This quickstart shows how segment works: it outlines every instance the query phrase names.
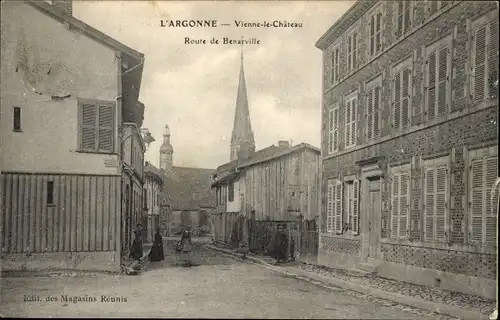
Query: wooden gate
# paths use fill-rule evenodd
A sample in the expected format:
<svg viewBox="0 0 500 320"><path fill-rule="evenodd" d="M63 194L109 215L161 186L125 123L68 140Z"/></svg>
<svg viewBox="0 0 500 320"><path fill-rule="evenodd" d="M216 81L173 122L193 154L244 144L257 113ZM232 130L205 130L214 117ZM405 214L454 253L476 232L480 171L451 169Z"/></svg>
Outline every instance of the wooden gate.
<svg viewBox="0 0 500 320"><path fill-rule="evenodd" d="M297 228L293 229L290 229L289 233L292 240L293 238L293 243L292 247L294 252L291 252L291 255L294 256L297 261L300 261L305 263L316 264L317 260L319 243L319 233L314 222L314 220L310 221L305 220L301 223L297 224Z"/></svg>

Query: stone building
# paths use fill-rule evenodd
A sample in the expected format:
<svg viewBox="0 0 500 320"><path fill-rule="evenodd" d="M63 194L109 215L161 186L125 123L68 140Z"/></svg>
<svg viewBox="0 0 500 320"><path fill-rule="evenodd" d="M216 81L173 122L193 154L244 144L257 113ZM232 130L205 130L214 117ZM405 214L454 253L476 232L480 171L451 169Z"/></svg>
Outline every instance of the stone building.
<svg viewBox="0 0 500 320"><path fill-rule="evenodd" d="M496 290L498 197L490 200L490 194L498 174L498 99L498 8L495 2L437 1L357 1L315 44L323 52L322 159L322 210L319 264L378 272L381 276L494 298Z"/></svg>

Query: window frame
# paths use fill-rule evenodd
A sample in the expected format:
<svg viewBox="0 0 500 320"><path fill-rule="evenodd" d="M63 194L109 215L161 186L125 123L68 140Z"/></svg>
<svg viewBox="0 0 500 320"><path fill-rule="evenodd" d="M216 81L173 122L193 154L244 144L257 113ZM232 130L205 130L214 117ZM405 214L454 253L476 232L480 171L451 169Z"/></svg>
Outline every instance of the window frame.
<svg viewBox="0 0 500 320"><path fill-rule="evenodd" d="M448 243L450 239L450 213L451 169L451 158L449 155L443 157L426 160L424 161L423 170L423 236L424 242L444 243ZM434 213L433 216L433 223L432 227L433 233L432 237L428 237L426 224L428 219L427 194L427 175L429 170L434 170L437 174L437 169L441 168L445 167L446 171L445 174L446 182L443 229L443 236L440 240L436 235L436 216L435 212L436 204L433 208ZM433 182L434 183L433 188L435 190L438 184L436 175ZM433 197L433 203L435 204L435 200L437 192L434 190Z"/></svg>
<svg viewBox="0 0 500 320"><path fill-rule="evenodd" d="M389 189L389 203L390 225L389 227L391 239L408 239L410 234L411 209L412 193L412 185L411 164L407 164L391 167L389 171L389 182L390 180ZM405 228L406 232L401 236L401 214L402 208L401 199L402 195L401 190L401 176L408 175L408 183L406 197L406 221L403 227ZM398 186L398 210L397 221L395 224L394 220L396 217L394 213L394 178L397 177L399 181ZM394 224L396 230L394 233Z"/></svg>
<svg viewBox="0 0 500 320"><path fill-rule="evenodd" d="M331 85L335 85L339 83L340 79L340 45L341 44L338 43L334 44L329 54L330 70L330 77L329 82Z"/></svg>
<svg viewBox="0 0 500 320"><path fill-rule="evenodd" d="M14 106L13 109L13 132L22 132L22 108L17 106ZM18 110L18 115L16 118L17 112ZM18 128L17 126L18 123Z"/></svg>
<svg viewBox="0 0 500 320"><path fill-rule="evenodd" d="M395 130L399 130L406 129L411 127L412 110L413 90L413 56L404 59L391 67L391 112L391 127ZM404 121L403 105L404 97L403 93L404 81L404 71L409 70L408 87L408 98L406 126L403 126ZM396 128L396 82L396 75L400 73L400 93L398 98L399 106L399 124Z"/></svg>
<svg viewBox="0 0 500 320"><path fill-rule="evenodd" d="M374 58L383 51L384 45L383 29L385 16L384 3L379 3L375 8L371 10L368 16L368 20L367 27L368 28L367 32L368 38L367 36L368 41L367 45L368 55L370 58ZM377 51L376 41L376 37L378 33L380 36L380 47ZM380 28L377 32L376 25L377 27L377 17L380 13ZM374 33L372 36L371 32L372 22L372 18L374 22ZM371 52L372 41L373 43L373 52Z"/></svg>
<svg viewBox="0 0 500 320"><path fill-rule="evenodd" d="M358 103L359 99L357 90L354 91L345 95L344 96L344 141L345 149L352 148L357 145L357 139L358 107ZM348 102L349 104L351 118L347 119L348 112L347 114ZM352 135L354 135L353 140L354 140L351 144L350 141L351 141L350 136L348 138L348 132ZM352 105L352 101L356 101L355 106ZM353 114L353 109L354 111L354 117ZM347 129L349 126L349 131Z"/></svg>
<svg viewBox="0 0 500 320"><path fill-rule="evenodd" d="M339 151L339 142L340 134L339 136L340 114L340 108L339 103L335 102L337 103L332 104L328 110L328 127L327 131L328 135L327 139L328 155ZM334 139L336 134L336 140Z"/></svg>
<svg viewBox="0 0 500 320"><path fill-rule="evenodd" d="M424 70L424 76L425 98L424 100L425 104L425 118L429 121L450 113L451 105L451 88L452 50L453 38L451 34L448 34L437 41L430 44L425 47L425 53L424 57L425 61ZM439 112L439 67L440 63L439 58L439 52L445 48L447 49L446 80L445 110L441 115ZM431 53L435 53L436 65L434 77L434 114L430 118L429 95L430 78L429 73L429 58Z"/></svg>
<svg viewBox="0 0 500 320"><path fill-rule="evenodd" d="M414 1L409 0L407 1L393 1L393 12L394 26L396 26L394 33L395 40L399 40L401 38L405 36L413 29L414 21ZM409 12L409 23L407 28L405 31L405 14L404 14L407 9ZM407 3L409 8L403 8L403 12L399 15L399 3ZM401 30L401 34L399 34L399 16L402 15Z"/></svg>
<svg viewBox="0 0 500 320"><path fill-rule="evenodd" d="M367 141L371 141L376 139L381 136L381 129L382 99L383 94L382 93L382 75L379 75L365 83L366 92L365 96L366 100L365 111L365 125L364 135ZM378 116L375 116L375 112L376 90L377 86L379 88L378 111ZM373 104L371 113L368 111L370 110L369 105L370 97ZM373 118L370 126L370 117L374 117ZM370 137L369 130L371 126L371 131L372 133ZM375 129L377 129L377 134L375 134ZM377 118L377 122L373 121Z"/></svg>
<svg viewBox="0 0 500 320"><path fill-rule="evenodd" d="M487 159L495 159L494 163L496 164L497 176L498 178L498 146L493 146L489 147L481 148L468 151L468 162L469 162L467 175L468 177L468 207L467 217L468 229L468 240L469 244L490 245L496 246L498 236L498 232L492 242L487 239L488 225L488 220L495 219L493 230L497 231L498 211L495 217L494 210L494 206L489 208L493 211L488 212L487 207L487 202L490 201L490 207L493 203L491 197L488 193L488 187L486 184ZM473 228L473 221L474 217L473 208L474 183L473 178L473 166L475 161L482 161L483 178L481 189L482 194L481 205L483 209L481 215L481 240L473 239L475 234Z"/></svg>
<svg viewBox="0 0 500 320"><path fill-rule="evenodd" d="M350 74L356 71L359 67L359 44L360 42L358 26L356 25L349 30L346 34L346 41L345 45L346 53L346 66L347 74ZM352 38L356 34L356 40L354 44L354 50L348 50L350 49L349 45Z"/></svg>
<svg viewBox="0 0 500 320"><path fill-rule="evenodd" d="M360 217L360 180L354 177L350 178L344 179L342 187L342 205L344 209L342 213L342 222L346 220L347 229L351 235L355 236L359 235ZM342 223L342 233L344 228L344 223Z"/></svg>
<svg viewBox="0 0 500 320"><path fill-rule="evenodd" d="M343 185L341 180L337 178L327 179L327 196L326 219L326 229L328 233L340 234L342 230L342 225L343 221L342 217L343 213L343 200Z"/></svg>
<svg viewBox="0 0 500 320"><path fill-rule="evenodd" d="M86 153L105 154L115 154L118 142L117 141L117 136L116 132L117 124L117 110L116 103L111 101L91 99L82 99L78 98L78 135L77 148L78 152ZM83 147L83 113L84 105L95 105L95 117L96 119L93 128L95 131L95 147L92 149ZM101 106L111 107L112 120L110 129L111 133L111 146L110 150L101 149L99 145L99 130L104 127L100 127L99 122L99 110Z"/></svg>
<svg viewBox="0 0 500 320"><path fill-rule="evenodd" d="M54 206L56 205L55 200L55 184L53 180L50 180L46 182L46 205L49 206ZM50 185L50 189L49 187Z"/></svg>

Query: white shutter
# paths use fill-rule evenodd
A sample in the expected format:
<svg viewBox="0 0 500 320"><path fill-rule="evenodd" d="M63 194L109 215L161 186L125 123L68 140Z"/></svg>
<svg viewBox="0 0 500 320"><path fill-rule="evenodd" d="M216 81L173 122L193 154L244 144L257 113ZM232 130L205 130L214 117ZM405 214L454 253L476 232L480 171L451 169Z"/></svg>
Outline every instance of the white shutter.
<svg viewBox="0 0 500 320"><path fill-rule="evenodd" d="M329 110L328 114L328 153L332 153L334 148L334 138L333 134L334 126L334 110Z"/></svg>
<svg viewBox="0 0 500 320"><path fill-rule="evenodd" d="M333 85L335 82L335 49L331 52L330 61L330 80Z"/></svg>
<svg viewBox="0 0 500 320"><path fill-rule="evenodd" d="M399 238L403 238L407 237L409 217L409 208L410 186L410 181L408 172L400 175L400 180L399 203L399 207L398 214L399 212L398 229L399 229L398 236Z"/></svg>
<svg viewBox="0 0 500 320"><path fill-rule="evenodd" d="M369 29L370 29L369 48L370 56L373 56L375 53L375 44L376 24L376 15L372 15L370 21Z"/></svg>
<svg viewBox="0 0 500 320"><path fill-rule="evenodd" d="M498 81L498 77L499 41L499 22L496 18L489 23L489 34L487 38L488 44L487 42L488 53L487 57L488 61L488 68L487 66L488 74L488 89L489 97L491 97L496 90L493 85L495 81Z"/></svg>
<svg viewBox="0 0 500 320"><path fill-rule="evenodd" d="M411 2L409 1L403 1L404 7L404 21L403 32L406 33L410 30L411 26Z"/></svg>
<svg viewBox="0 0 500 320"><path fill-rule="evenodd" d="M483 223L484 201L484 159L473 161L471 165L470 174L471 188L469 204L470 210L470 224L469 228L470 232L469 236L469 240L473 242L482 242L483 236Z"/></svg>
<svg viewBox="0 0 500 320"><path fill-rule="evenodd" d="M333 132L333 149L334 151L338 150L338 137L339 119L339 107L335 108L333 113L334 119L334 124L333 122L334 127Z"/></svg>
<svg viewBox="0 0 500 320"><path fill-rule="evenodd" d="M335 81L336 83L339 79L340 73L340 63L339 58L340 60L339 53L340 55L338 46L335 50Z"/></svg>
<svg viewBox="0 0 500 320"><path fill-rule="evenodd" d="M114 126L114 109L112 105L99 105L99 113L98 124L99 128L98 137L98 147L100 151L112 152L113 150L114 134L113 130Z"/></svg>
<svg viewBox="0 0 500 320"><path fill-rule="evenodd" d="M436 109L436 68L437 62L436 51L432 51L428 56L427 65L427 115L428 119L432 119L435 117Z"/></svg>
<svg viewBox="0 0 500 320"><path fill-rule="evenodd" d="M425 240L434 240L434 222L435 200L435 179L436 171L434 168L426 169L425 178L425 204L424 227L424 236Z"/></svg>
<svg viewBox="0 0 500 320"><path fill-rule="evenodd" d="M352 215L351 213L352 221L351 225L352 229L352 233L355 235L359 234L359 202L360 184L359 180L355 179L353 183L353 189L352 210Z"/></svg>
<svg viewBox="0 0 500 320"><path fill-rule="evenodd" d="M348 36L347 51L347 69L349 73L352 69L352 37L350 36Z"/></svg>
<svg viewBox="0 0 500 320"><path fill-rule="evenodd" d="M352 107L351 114L351 138L350 145L355 145L357 138L356 118L357 110L357 98L354 98L351 102L351 109Z"/></svg>
<svg viewBox="0 0 500 320"><path fill-rule="evenodd" d="M92 104L83 104L81 107L81 145L81 149L87 151L95 151L97 148L97 109L96 105Z"/></svg>
<svg viewBox="0 0 500 320"><path fill-rule="evenodd" d="M345 144L346 146L350 146L351 127L350 123L351 115L350 116L351 110L351 100L346 100L345 109Z"/></svg>
<svg viewBox="0 0 500 320"><path fill-rule="evenodd" d="M401 96L401 127L405 129L408 125L409 119L410 98L411 78L411 73L410 69L404 69L402 73L402 85Z"/></svg>
<svg viewBox="0 0 500 320"><path fill-rule="evenodd" d="M342 216L342 183L338 181L337 182L335 186L335 231L339 233L342 231L342 223L343 225Z"/></svg>
<svg viewBox="0 0 500 320"><path fill-rule="evenodd" d="M358 53L357 46L358 41L357 32L354 32L352 35L352 60L353 60L352 64L352 68L354 71L357 67L358 57L357 58Z"/></svg>
<svg viewBox="0 0 500 320"><path fill-rule="evenodd" d="M334 228L333 229L334 215L334 194L335 188L334 190L334 186L329 180L328 184L328 188L327 211L327 232L332 232Z"/></svg>
<svg viewBox="0 0 500 320"><path fill-rule="evenodd" d="M447 199L448 182L447 175L447 166L441 166L436 168L435 197L435 230L436 240L446 240L448 227L447 220L447 210L448 206Z"/></svg>
<svg viewBox="0 0 500 320"><path fill-rule="evenodd" d="M380 12L379 11L376 15L376 19L375 36L375 52L377 53L381 51L382 47L382 38L381 40L382 34L381 30L382 20L382 13Z"/></svg>
<svg viewBox="0 0 500 320"><path fill-rule="evenodd" d="M400 1L396 2L396 4L397 8L396 23L397 28L396 29L396 38L398 38L402 36L403 32L403 26L404 20L403 22L404 16L404 1Z"/></svg>
<svg viewBox="0 0 500 320"><path fill-rule="evenodd" d="M392 195L391 212L392 210L391 221L391 238L397 238L398 236L398 231L399 209L399 203L400 181L400 176L398 175L394 175L391 182L392 186L391 187Z"/></svg>
<svg viewBox="0 0 500 320"><path fill-rule="evenodd" d="M399 129L401 124L400 125L401 113L401 72L399 71L395 74L394 79L394 86L393 117L393 125L395 129Z"/></svg>
<svg viewBox="0 0 500 320"><path fill-rule="evenodd" d="M374 97L373 118L373 137L375 138L379 136L380 129L379 126L379 116L381 101L381 86L376 86L374 92Z"/></svg>
<svg viewBox="0 0 500 320"><path fill-rule="evenodd" d="M485 93L486 73L487 75L486 66L486 43L487 39L486 34L486 24L475 31L474 40L474 53L472 58L474 63L473 72L473 79L472 84L473 88L472 93L473 93L474 101L482 101L485 97Z"/></svg>
<svg viewBox="0 0 500 320"><path fill-rule="evenodd" d="M494 184L498 177L498 157L489 157L485 159L485 222L484 233L485 237L484 242L490 244L497 244L497 229L498 191L496 191L493 198L491 193L493 189Z"/></svg>
<svg viewBox="0 0 500 320"><path fill-rule="evenodd" d="M438 91L437 112L438 116L445 114L448 109L447 107L448 89L448 56L449 48L441 48L438 53L438 74L437 78L438 82Z"/></svg>
<svg viewBox="0 0 500 320"><path fill-rule="evenodd" d="M370 140L373 138L373 132L374 112L374 93L375 91L373 87L372 89L367 92L367 139Z"/></svg>

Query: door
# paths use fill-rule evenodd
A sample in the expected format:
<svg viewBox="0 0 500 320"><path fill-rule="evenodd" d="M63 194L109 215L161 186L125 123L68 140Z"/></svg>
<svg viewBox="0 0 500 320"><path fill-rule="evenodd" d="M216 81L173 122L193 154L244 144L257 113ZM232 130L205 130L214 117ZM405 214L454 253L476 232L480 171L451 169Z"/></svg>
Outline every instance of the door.
<svg viewBox="0 0 500 320"><path fill-rule="evenodd" d="M369 253L367 257L377 259L380 257L380 249L381 227L381 198L380 183L380 179L375 180L369 180L369 216L368 214L369 222Z"/></svg>

